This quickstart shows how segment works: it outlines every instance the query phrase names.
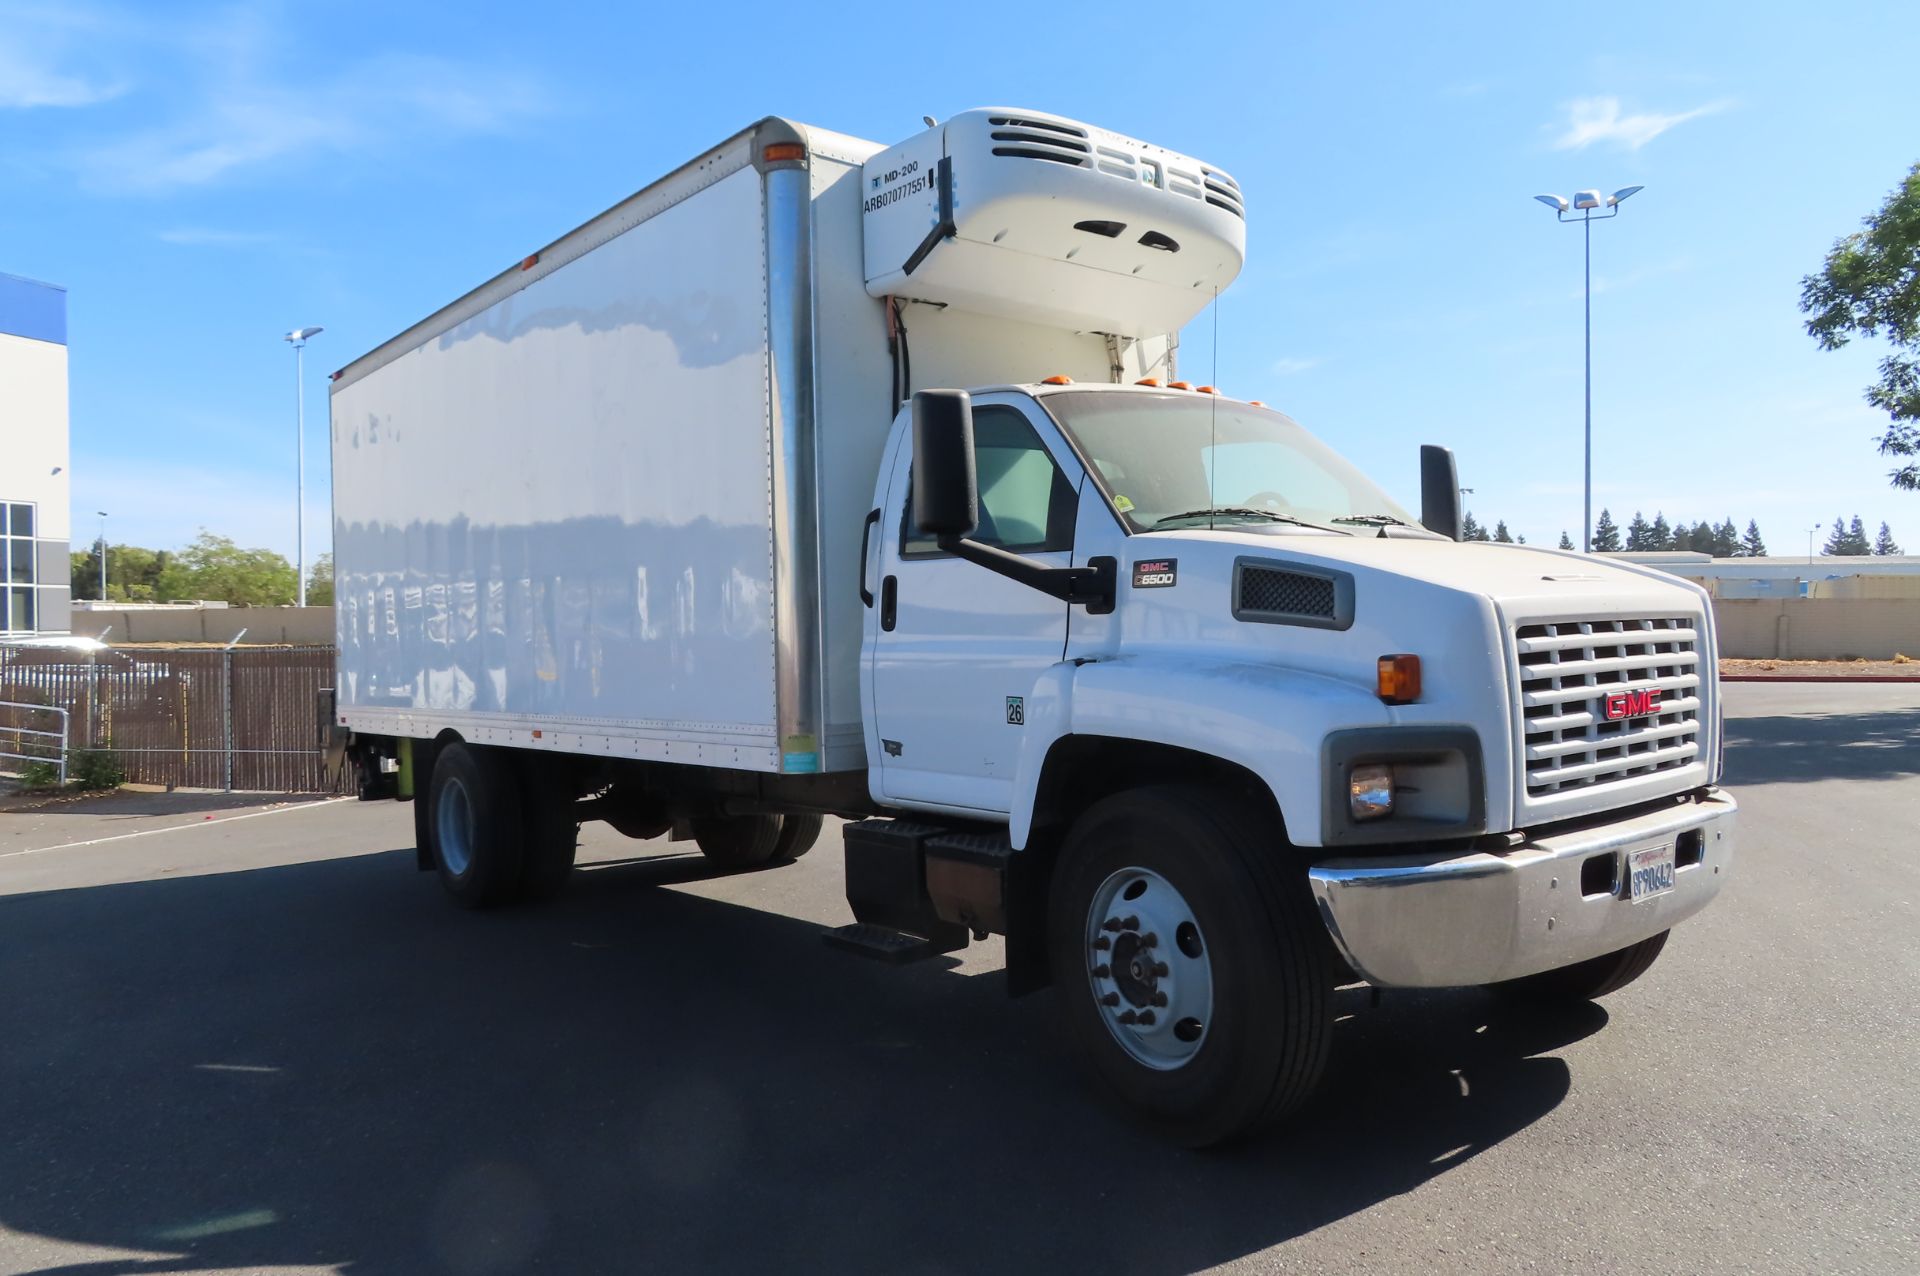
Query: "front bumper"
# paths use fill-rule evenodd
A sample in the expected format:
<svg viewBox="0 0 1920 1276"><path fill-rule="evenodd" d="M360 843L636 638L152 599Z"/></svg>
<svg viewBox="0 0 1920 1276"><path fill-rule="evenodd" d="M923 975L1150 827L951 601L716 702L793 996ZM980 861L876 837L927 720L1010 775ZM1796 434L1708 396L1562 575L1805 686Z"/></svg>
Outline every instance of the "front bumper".
<svg viewBox="0 0 1920 1276"><path fill-rule="evenodd" d="M1616 822L1540 837L1498 851L1336 859L1311 868L1310 878L1321 916L1343 956L1364 979L1381 986L1433 987L1488 984L1553 969L1622 949L1668 929L1700 910L1716 895L1728 876L1733 848L1734 799L1722 790L1709 788L1700 799ZM1628 851L1672 843L1693 829L1700 831L1700 860L1677 867L1673 891L1634 904L1610 892L1582 895L1583 865L1594 856L1614 856L1613 883L1623 878L1617 867Z"/></svg>

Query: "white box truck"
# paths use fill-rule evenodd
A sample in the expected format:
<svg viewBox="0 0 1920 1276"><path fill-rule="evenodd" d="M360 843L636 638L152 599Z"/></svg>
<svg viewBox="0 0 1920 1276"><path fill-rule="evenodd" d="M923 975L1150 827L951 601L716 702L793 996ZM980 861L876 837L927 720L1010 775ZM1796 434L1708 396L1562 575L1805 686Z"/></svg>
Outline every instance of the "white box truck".
<svg viewBox="0 0 1920 1276"><path fill-rule="evenodd" d="M1280 411L1179 380L1176 335L1241 269L1248 205L1232 176L1202 161L1051 114L994 108L964 113L890 148L770 117L568 234L334 374L332 408L339 668L326 723L369 797L414 801L419 861L468 907L540 898L567 878L581 821L598 819L633 837L682 837L728 868L781 864L809 849L826 815L846 816L847 948L897 961L1004 934L1010 990L1055 987L1065 1027L1095 1078L1150 1125L1194 1145L1242 1136L1303 1103L1324 1065L1334 987L1492 985L1521 996L1597 997L1637 977L1727 879L1735 803L1718 787L1721 736L1711 612L1700 589L1651 570L1530 547L1462 543L1451 454L1425 448L1419 518Z"/></svg>

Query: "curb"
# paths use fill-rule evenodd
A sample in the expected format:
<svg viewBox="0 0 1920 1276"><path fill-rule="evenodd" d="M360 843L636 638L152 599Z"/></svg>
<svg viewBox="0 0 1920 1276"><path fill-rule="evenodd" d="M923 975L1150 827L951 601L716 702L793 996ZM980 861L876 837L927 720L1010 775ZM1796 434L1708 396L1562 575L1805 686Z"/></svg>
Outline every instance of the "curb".
<svg viewBox="0 0 1920 1276"><path fill-rule="evenodd" d="M1804 684L1809 683L1858 684L1867 683L1920 685L1920 676L1906 675L1820 675L1722 674L1719 680L1724 683L1760 683L1771 682Z"/></svg>

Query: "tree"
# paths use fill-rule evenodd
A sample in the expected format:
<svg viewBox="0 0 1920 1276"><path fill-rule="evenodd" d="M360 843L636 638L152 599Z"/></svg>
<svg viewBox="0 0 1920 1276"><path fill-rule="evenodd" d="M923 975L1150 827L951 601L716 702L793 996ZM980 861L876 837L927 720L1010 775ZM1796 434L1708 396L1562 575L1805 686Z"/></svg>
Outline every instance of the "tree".
<svg viewBox="0 0 1920 1276"><path fill-rule="evenodd" d="M330 552L320 554L310 569L307 594L307 605L317 607L334 605L334 580L333 557Z"/></svg>
<svg viewBox="0 0 1920 1276"><path fill-rule="evenodd" d="M1714 532L1714 546L1712 551L1715 557L1734 557L1740 554L1740 542L1739 533L1731 518L1727 518Z"/></svg>
<svg viewBox="0 0 1920 1276"><path fill-rule="evenodd" d="M1565 551L1572 551L1574 547L1567 532L1563 530L1560 535L1558 549Z"/></svg>
<svg viewBox="0 0 1920 1276"><path fill-rule="evenodd" d="M1653 547L1649 543L1650 526L1640 512L1636 511L1629 525L1625 543L1626 551L1643 552Z"/></svg>
<svg viewBox="0 0 1920 1276"><path fill-rule="evenodd" d="M1463 515L1462 530L1462 540L1467 541L1485 542L1492 539L1486 529L1468 512Z"/></svg>
<svg viewBox="0 0 1920 1276"><path fill-rule="evenodd" d="M231 540L202 530L193 543L172 556L159 575L157 597L163 601L195 599L246 605L276 605L291 602L297 589L295 568L281 555L264 549L241 549Z"/></svg>
<svg viewBox="0 0 1920 1276"><path fill-rule="evenodd" d="M1821 550L1822 555L1843 556L1864 556L1871 553L1871 545L1867 540L1862 520L1856 514L1849 525L1842 518L1836 518L1828 538Z"/></svg>
<svg viewBox="0 0 1920 1276"><path fill-rule="evenodd" d="M1663 513L1657 511L1656 518L1649 531L1649 548L1656 551L1667 551L1674 548L1674 535Z"/></svg>
<svg viewBox="0 0 1920 1276"><path fill-rule="evenodd" d="M170 557L169 551L158 551L130 545L110 546L107 550L108 585L107 596L109 601L155 602L160 574ZM83 550L74 551L71 556L71 580L72 596L77 599L97 599L101 596L99 547L97 542Z"/></svg>
<svg viewBox="0 0 1920 1276"><path fill-rule="evenodd" d="M1746 557L1766 557L1768 552L1755 521L1750 519L1746 530L1740 541L1739 555Z"/></svg>
<svg viewBox="0 0 1920 1276"><path fill-rule="evenodd" d="M1494 542L1510 544L1515 543L1503 519L1497 521L1492 536Z"/></svg>
<svg viewBox="0 0 1920 1276"><path fill-rule="evenodd" d="M1800 304L1809 334L1826 350L1840 349L1855 335L1874 338L1884 333L1894 352L1880 362L1880 380L1866 390L1867 403L1890 414L1889 426L1876 442L1882 455L1907 459L1888 473L1893 487L1920 491L1920 456L1920 163L1915 164L1878 210L1863 220L1863 230L1836 241L1819 273L1803 278Z"/></svg>
<svg viewBox="0 0 1920 1276"><path fill-rule="evenodd" d="M1880 525L1873 549L1873 553L1880 556L1893 555L1899 555L1903 553L1901 547L1893 540L1887 523L1883 521Z"/></svg>
<svg viewBox="0 0 1920 1276"><path fill-rule="evenodd" d="M1621 548L1621 540L1618 528L1612 519L1608 509L1604 508L1594 528L1591 543L1592 550L1596 552L1618 552Z"/></svg>

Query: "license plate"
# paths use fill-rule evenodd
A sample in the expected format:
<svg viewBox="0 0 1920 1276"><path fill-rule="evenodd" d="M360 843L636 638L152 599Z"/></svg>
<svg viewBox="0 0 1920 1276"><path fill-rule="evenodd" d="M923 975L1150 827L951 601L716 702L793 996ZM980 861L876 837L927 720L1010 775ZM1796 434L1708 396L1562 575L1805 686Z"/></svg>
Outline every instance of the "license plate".
<svg viewBox="0 0 1920 1276"><path fill-rule="evenodd" d="M1627 858L1629 890L1628 899L1635 903L1673 891L1675 883L1675 846L1669 844L1630 852Z"/></svg>

